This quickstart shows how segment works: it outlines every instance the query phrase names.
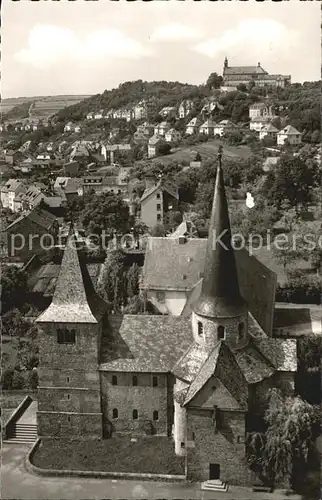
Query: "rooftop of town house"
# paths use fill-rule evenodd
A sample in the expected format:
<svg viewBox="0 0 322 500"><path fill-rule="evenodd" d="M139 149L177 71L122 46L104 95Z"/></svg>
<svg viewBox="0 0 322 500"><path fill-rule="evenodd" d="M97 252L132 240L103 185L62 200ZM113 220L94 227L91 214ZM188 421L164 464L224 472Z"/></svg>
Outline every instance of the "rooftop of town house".
<svg viewBox="0 0 322 500"><path fill-rule="evenodd" d="M177 199L179 199L178 191L176 187L177 186L172 185L168 182L164 182L161 178L157 183L144 191L141 197L140 202L144 201L146 199L157 191L161 189L163 191L165 191L173 197Z"/></svg>
<svg viewBox="0 0 322 500"><path fill-rule="evenodd" d="M32 210L26 212L21 215L6 228L6 230L10 230L20 223L26 221L28 218L32 222L47 230L51 228L56 220L56 217L52 214L43 209L42 209L37 206Z"/></svg>

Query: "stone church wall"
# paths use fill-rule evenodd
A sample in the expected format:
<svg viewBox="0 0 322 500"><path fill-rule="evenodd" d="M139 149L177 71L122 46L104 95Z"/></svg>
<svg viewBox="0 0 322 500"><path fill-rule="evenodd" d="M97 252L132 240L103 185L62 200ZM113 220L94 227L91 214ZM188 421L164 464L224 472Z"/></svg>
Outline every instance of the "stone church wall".
<svg viewBox="0 0 322 500"><path fill-rule="evenodd" d="M213 414L211 410L205 410L189 408L187 414L187 420L189 439L193 439L193 445L188 447L187 452L187 456L188 478L196 481L204 481L209 479L209 469L210 463L215 463L220 465L220 479L234 484L247 485L251 484L253 476L247 465L245 454L245 416L243 412L231 411L228 412L220 411L218 417L218 427L216 432L213 418Z"/></svg>
<svg viewBox="0 0 322 500"><path fill-rule="evenodd" d="M152 434L168 435L171 427L171 412L169 412L171 392L171 380L167 374L154 373L110 372L101 372L102 409L103 413L103 422L105 435L115 432L125 433L134 432ZM113 375L117 377L117 385L112 385L112 379ZM153 388L153 376L156 376L158 385ZM133 410L137 410L138 414L138 418L133 420ZM117 418L113 418L113 409L117 409L118 413ZM137 385L133 387L133 376L137 376ZM156 410L158 413L158 419L154 421L153 414Z"/></svg>

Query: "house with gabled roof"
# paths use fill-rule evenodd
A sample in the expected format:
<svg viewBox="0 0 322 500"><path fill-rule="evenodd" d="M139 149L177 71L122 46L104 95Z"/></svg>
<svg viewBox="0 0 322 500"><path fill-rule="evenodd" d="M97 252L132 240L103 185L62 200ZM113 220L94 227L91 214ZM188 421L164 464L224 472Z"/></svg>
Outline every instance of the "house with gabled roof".
<svg viewBox="0 0 322 500"><path fill-rule="evenodd" d="M35 254L45 254L50 246L54 245L55 239L58 229L58 224L55 216L36 205L32 210L24 211L18 218L5 228L5 232L7 237L7 242L8 256L15 257L26 262Z"/></svg>
<svg viewBox="0 0 322 500"><path fill-rule="evenodd" d="M300 132L291 125L288 125L285 127L277 133L277 144L280 145L284 145L286 142L291 145L297 145L301 144L302 140L302 133Z"/></svg>
<svg viewBox="0 0 322 500"><path fill-rule="evenodd" d="M179 197L177 187L167 182L165 182L161 179L157 182L152 178L150 179L146 179L146 188L141 197L140 202L141 211L140 216L141 221L149 227L152 228L159 224L164 224L166 221L167 214L171 211L177 210L177 208Z"/></svg>
<svg viewBox="0 0 322 500"><path fill-rule="evenodd" d="M277 132L278 134L278 129L275 127L270 123L269 124L263 127L259 132L259 139L262 140L266 137L268 137L276 140Z"/></svg>
<svg viewBox="0 0 322 500"><path fill-rule="evenodd" d="M10 179L0 187L0 193L1 203L3 208L8 208L12 211L14 211L14 200L18 193L25 191L25 184L18 179Z"/></svg>
<svg viewBox="0 0 322 500"><path fill-rule="evenodd" d="M198 133L200 125L201 125L201 120L197 117L193 117L189 122L186 127L186 131L185 131L187 135L191 135L197 133Z"/></svg>
<svg viewBox="0 0 322 500"><path fill-rule="evenodd" d="M214 130L217 124L211 119L207 119L199 128L199 133L201 134L205 134L209 136L213 136L214 134Z"/></svg>
<svg viewBox="0 0 322 500"><path fill-rule="evenodd" d="M116 433L124 435L129 441L133 435L148 439L150 435L158 435L161 442L172 443L173 454L184 458L187 479L195 481L215 481L221 491L227 491L227 484L253 485L255 473L250 470L246 458L246 432L252 432L254 424L248 419L249 412L265 411L265 399L270 388L280 387L287 396L294 394L294 378L297 367L296 341L292 339L277 339L266 335L249 311L248 304L240 291L234 251L231 242L231 234L221 161L219 160L200 294L192 305L191 317L177 317L166 315L127 315L119 316L109 313L107 305L96 293L89 275L83 253L78 249L74 231L70 230L54 292L52 302L36 321L39 330L39 376L37 421L39 438L45 443L57 438L79 440L108 439ZM223 235L223 245L213 239L213 231Z"/></svg>
<svg viewBox="0 0 322 500"><path fill-rule="evenodd" d="M160 146L164 144L165 142L164 138L158 134L154 134L153 136L149 138L148 143L148 158L152 158L158 155Z"/></svg>

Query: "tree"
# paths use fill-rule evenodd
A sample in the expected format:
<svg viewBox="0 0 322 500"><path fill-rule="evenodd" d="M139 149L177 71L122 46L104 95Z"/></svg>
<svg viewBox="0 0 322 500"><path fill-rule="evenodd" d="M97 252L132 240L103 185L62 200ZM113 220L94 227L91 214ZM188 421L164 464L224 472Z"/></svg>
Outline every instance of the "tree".
<svg viewBox="0 0 322 500"><path fill-rule="evenodd" d="M215 72L214 72L209 75L209 76L206 83L206 87L207 87L210 89L217 89L221 86L223 81L223 77L219 75Z"/></svg>
<svg viewBox="0 0 322 500"><path fill-rule="evenodd" d="M134 296L138 296L139 292L140 267L139 269L139 267L135 262L128 270L126 273L127 287L127 298L133 298Z"/></svg>
<svg viewBox="0 0 322 500"><path fill-rule="evenodd" d="M98 292L108 304L114 312L119 312L126 301L125 271L124 267L125 263L125 253L121 250L113 250L108 252L107 256L103 265L103 270L97 285Z"/></svg>
<svg viewBox="0 0 322 500"><path fill-rule="evenodd" d="M91 233L101 235L103 231L110 232L114 230L123 232L124 233L129 231L130 223L129 209L128 206L121 197L109 192L100 195L96 195L89 201L80 214L80 219L86 229L87 233Z"/></svg>
<svg viewBox="0 0 322 500"><path fill-rule="evenodd" d="M161 224L157 224L157 225L153 227L151 231L151 235L155 237L163 237L166 235L166 231L164 226Z"/></svg>
<svg viewBox="0 0 322 500"><path fill-rule="evenodd" d="M160 144L158 151L160 155L168 155L170 153L171 149L171 145L167 143L163 143L165 144Z"/></svg>
<svg viewBox="0 0 322 500"><path fill-rule="evenodd" d="M3 266L2 279L2 313L4 313L15 307L20 307L24 304L26 300L27 288L27 281L28 277L25 271L21 270L14 266Z"/></svg>
<svg viewBox="0 0 322 500"><path fill-rule="evenodd" d="M270 391L268 408L265 414L265 421L267 425L267 430L264 434L252 433L248 438L248 445L250 452L249 456L252 466L257 466L266 482L273 485L277 483L284 478L291 480L292 471L296 463L297 469L301 463L303 467L307 464L309 455L315 445L315 441L319 432L319 422L321 417L319 407L315 407L304 401L299 396L293 397L285 397L277 388ZM260 442L261 448L261 457L256 456Z"/></svg>
<svg viewBox="0 0 322 500"><path fill-rule="evenodd" d="M270 171L267 176L266 181L263 186L263 193L276 203L278 207L286 200L290 202L291 206L298 210L300 205L306 207L312 198L312 188L315 184L316 180L316 170L318 167L313 163L309 168L304 160L300 157L291 157L284 155L277 164L274 170Z"/></svg>

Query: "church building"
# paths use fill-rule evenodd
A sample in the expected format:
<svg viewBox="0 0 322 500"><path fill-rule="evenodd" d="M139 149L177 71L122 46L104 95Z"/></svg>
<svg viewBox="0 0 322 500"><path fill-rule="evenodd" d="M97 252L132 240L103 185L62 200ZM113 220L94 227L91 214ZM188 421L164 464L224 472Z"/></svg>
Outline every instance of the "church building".
<svg viewBox="0 0 322 500"><path fill-rule="evenodd" d="M236 87L240 84L247 84L253 83L257 87L279 87L283 88L287 85L291 83L291 75L282 75L278 74L272 75L262 68L260 62L258 62L257 66L234 66L236 67L229 66L227 56L224 61L223 76L223 85Z"/></svg>
<svg viewBox="0 0 322 500"><path fill-rule="evenodd" d="M296 341L268 337L248 310L248 305L240 293L234 253L231 244L231 232L220 154L217 173L201 291L200 296L193 305L191 317L160 315L140 315L108 316L106 304L95 292L81 253L77 248L75 235L71 228L52 302L36 321L40 330L40 353L38 415L38 434L41 439L106 439L116 434L133 435L159 435L173 441L173 453L185 457L187 478L196 481L217 479L234 484L252 484L254 477L247 464L245 438L252 425L248 417L258 412L258 405L265 400L269 388L278 387L291 395L294 390L294 377L296 369ZM222 245L214 240L213 235L225 232Z"/></svg>

